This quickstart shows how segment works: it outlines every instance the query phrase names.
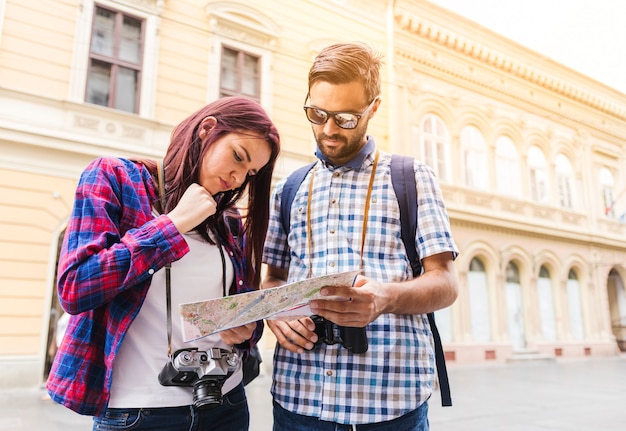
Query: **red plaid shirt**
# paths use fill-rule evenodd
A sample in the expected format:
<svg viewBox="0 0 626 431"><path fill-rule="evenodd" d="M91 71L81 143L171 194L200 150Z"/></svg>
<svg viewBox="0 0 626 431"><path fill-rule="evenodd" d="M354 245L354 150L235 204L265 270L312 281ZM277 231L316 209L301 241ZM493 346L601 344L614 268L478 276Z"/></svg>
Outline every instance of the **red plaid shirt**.
<svg viewBox="0 0 626 431"><path fill-rule="evenodd" d="M46 386L53 400L81 414L98 416L103 413L108 403L113 363L124 336L140 309L150 284L152 275L166 264L181 259L189 250L187 244L167 215L153 216L152 206L159 198L152 176L143 165L125 159L101 158L91 162L82 174L77 187L73 211L67 227L58 267L58 293L61 304L71 317L66 333L55 358ZM233 263L235 278L229 294L254 290L253 286L247 285L244 276L245 262L235 240L231 237L224 244ZM263 325L260 321L250 343L240 347L246 350L260 338Z"/></svg>

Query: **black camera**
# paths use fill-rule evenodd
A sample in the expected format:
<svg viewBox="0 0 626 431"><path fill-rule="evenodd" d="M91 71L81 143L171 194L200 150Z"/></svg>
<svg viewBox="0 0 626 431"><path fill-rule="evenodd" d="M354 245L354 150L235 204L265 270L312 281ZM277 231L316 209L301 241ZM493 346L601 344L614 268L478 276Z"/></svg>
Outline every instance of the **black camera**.
<svg viewBox="0 0 626 431"><path fill-rule="evenodd" d="M351 327L341 326L314 314L311 318L315 324L315 332L319 340L315 343L315 347L319 347L322 343L330 345L341 343L342 346L353 353L358 354L365 353L368 349L368 341L365 327Z"/></svg>
<svg viewBox="0 0 626 431"><path fill-rule="evenodd" d="M219 348L212 348L206 351L200 351L196 348L180 349L174 353L158 375L159 383L164 386L182 386L193 387L193 403L196 408L209 408L216 407L222 404L222 387L225 380L233 374L239 363L239 355L235 352Z"/></svg>

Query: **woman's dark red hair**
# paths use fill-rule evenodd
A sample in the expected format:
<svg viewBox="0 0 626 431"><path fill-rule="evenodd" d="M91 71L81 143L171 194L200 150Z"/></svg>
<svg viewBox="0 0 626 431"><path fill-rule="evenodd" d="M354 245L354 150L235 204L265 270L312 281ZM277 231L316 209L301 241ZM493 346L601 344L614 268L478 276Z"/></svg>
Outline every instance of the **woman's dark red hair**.
<svg viewBox="0 0 626 431"><path fill-rule="evenodd" d="M232 96L219 99L207 105L184 120L173 130L169 146L163 161L165 172L166 206L165 212L171 211L178 203L190 184L198 182L202 161L207 150L215 141L229 133L252 133L264 137L271 147L271 155L268 163L253 176L248 176L239 188L222 193L215 197L218 203L216 213L197 227L196 231L206 240L210 242L209 231L215 229L221 238L227 238L227 228L224 221L224 213L229 214L237 211L236 203L245 195L247 189L247 203L244 230L246 238L243 252L246 260L248 282L257 287L260 282L261 257L269 219L269 203L273 171L280 149L280 140L278 131L261 105L256 101L240 96ZM198 126L208 116L216 117L217 123L204 142L198 137ZM154 167L142 160L152 171Z"/></svg>

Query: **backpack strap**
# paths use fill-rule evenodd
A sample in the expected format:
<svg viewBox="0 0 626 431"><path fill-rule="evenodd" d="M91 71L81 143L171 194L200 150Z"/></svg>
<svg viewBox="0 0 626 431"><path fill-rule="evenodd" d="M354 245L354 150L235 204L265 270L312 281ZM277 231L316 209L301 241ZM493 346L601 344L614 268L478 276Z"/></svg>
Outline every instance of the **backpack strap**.
<svg viewBox="0 0 626 431"><path fill-rule="evenodd" d="M402 239L410 262L414 277L420 276L422 269L415 245L415 236L417 229L417 198L414 165L414 159L408 156L392 155L391 162L391 177L393 186L398 202L400 210L401 232ZM427 315L434 341L435 349L435 356L442 401L442 406L451 406L452 404L445 357L440 336L436 326L434 312Z"/></svg>
<svg viewBox="0 0 626 431"><path fill-rule="evenodd" d="M391 158L391 179L395 194L399 205L401 226L401 236L410 262L414 277L420 275L422 271L421 263L415 245L415 236L417 229L417 198L414 165L414 159L411 157L393 154Z"/></svg>
<svg viewBox="0 0 626 431"><path fill-rule="evenodd" d="M290 226L290 215L292 203L296 193L307 174L317 162L313 162L301 167L289 175L285 183L282 191L280 213L281 221L283 229L286 235L288 235Z"/></svg>

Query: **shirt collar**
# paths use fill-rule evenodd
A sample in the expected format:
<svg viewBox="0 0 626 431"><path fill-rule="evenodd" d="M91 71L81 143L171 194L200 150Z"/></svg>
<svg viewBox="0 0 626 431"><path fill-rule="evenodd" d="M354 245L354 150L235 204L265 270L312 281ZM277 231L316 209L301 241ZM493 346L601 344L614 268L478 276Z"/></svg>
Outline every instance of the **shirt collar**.
<svg viewBox="0 0 626 431"><path fill-rule="evenodd" d="M355 156L343 165L342 166L349 169L360 169L364 164L369 155L371 155L375 150L375 142L372 136L367 135L367 139L366 143ZM340 167L332 165L328 160L321 152L318 147L315 153L316 157L328 168L332 169Z"/></svg>

